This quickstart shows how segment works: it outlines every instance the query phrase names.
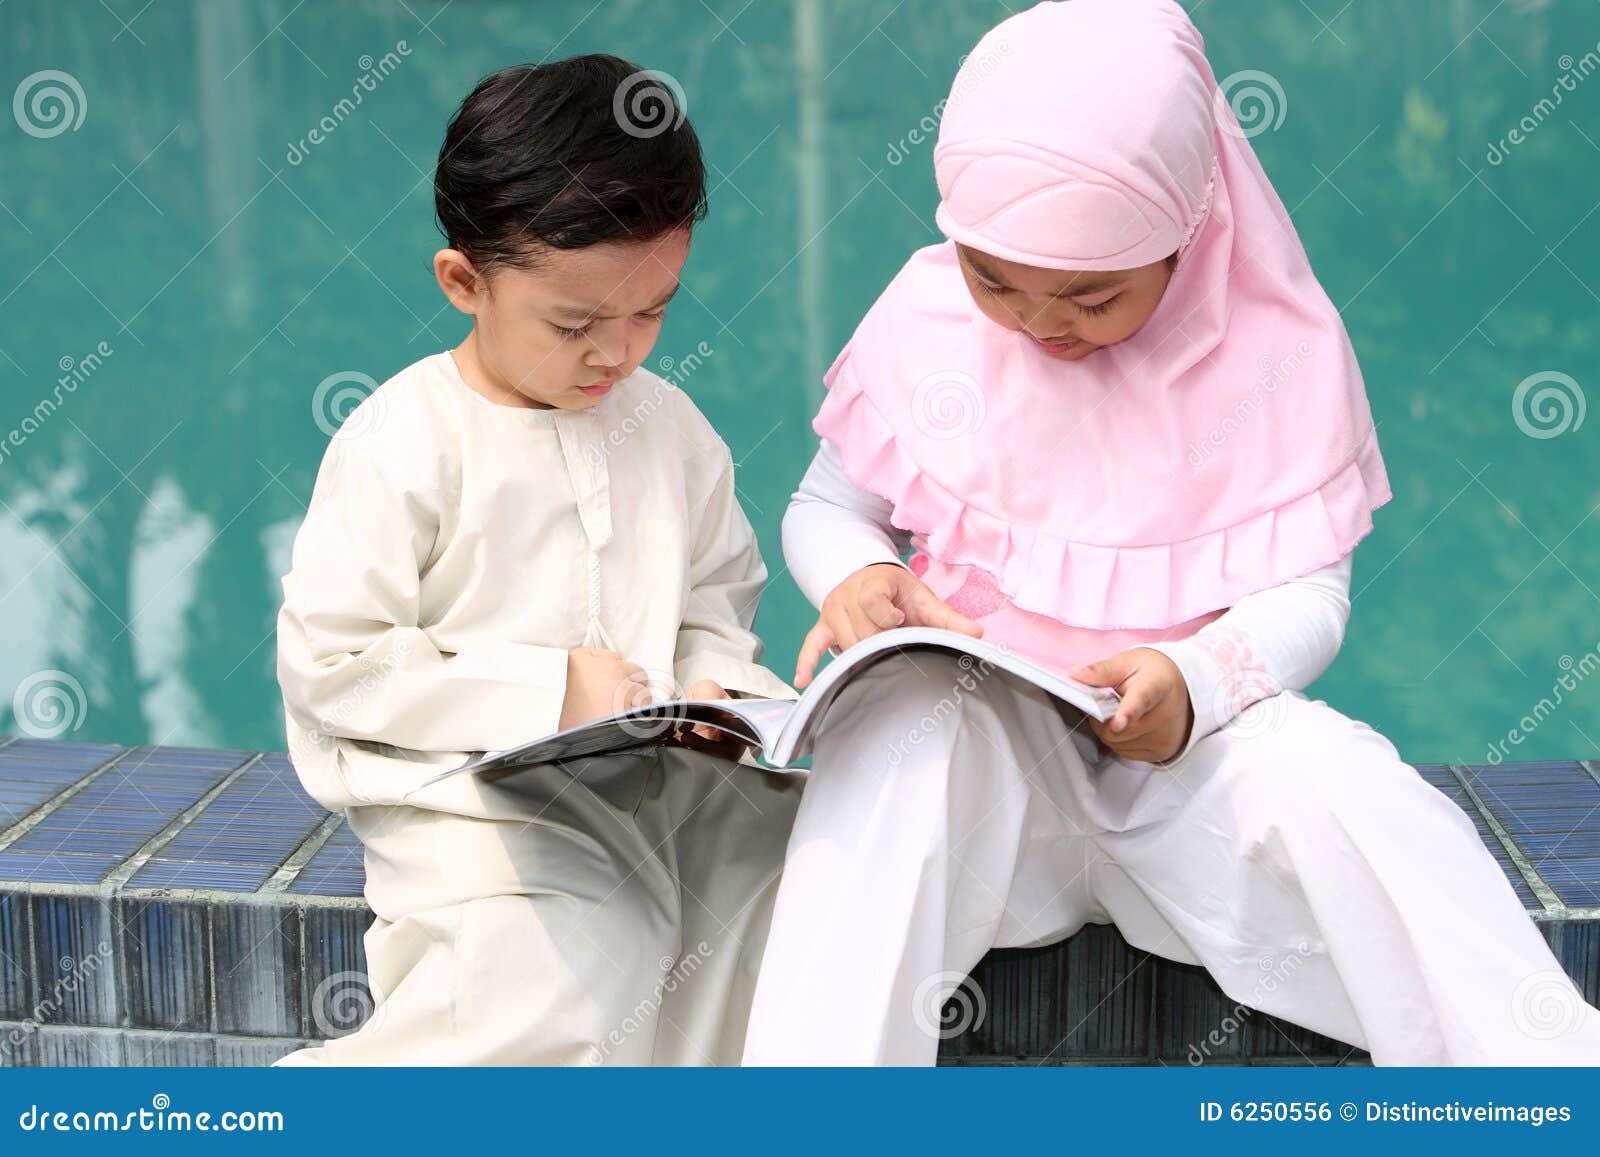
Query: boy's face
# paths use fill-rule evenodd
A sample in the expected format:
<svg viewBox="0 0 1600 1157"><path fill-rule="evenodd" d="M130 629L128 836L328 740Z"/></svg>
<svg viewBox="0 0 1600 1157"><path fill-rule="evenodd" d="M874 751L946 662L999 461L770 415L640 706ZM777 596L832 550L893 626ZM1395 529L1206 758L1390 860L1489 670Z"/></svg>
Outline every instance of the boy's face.
<svg viewBox="0 0 1600 1157"><path fill-rule="evenodd" d="M1148 321L1165 292L1173 265L1173 257L1134 269L1101 272L1046 269L1013 262L957 244L960 266L973 300L985 315L1005 328L1025 334L1047 355L1065 361L1081 360L1097 350L1130 338Z"/></svg>
<svg viewBox="0 0 1600 1157"><path fill-rule="evenodd" d="M618 382L639 367L656 343L668 299L675 293L689 249L690 233L687 227L648 241L604 243L574 250L541 248L531 269L502 265L483 278L460 251L446 249L435 255L435 271L444 292L457 307L474 318L472 359L485 381L469 383L501 403L579 411L594 405Z"/></svg>

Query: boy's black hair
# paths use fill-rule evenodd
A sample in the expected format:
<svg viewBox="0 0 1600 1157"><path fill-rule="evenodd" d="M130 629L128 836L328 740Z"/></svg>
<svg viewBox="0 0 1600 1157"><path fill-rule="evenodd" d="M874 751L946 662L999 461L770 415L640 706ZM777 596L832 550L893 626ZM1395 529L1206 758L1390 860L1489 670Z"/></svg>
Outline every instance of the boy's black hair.
<svg viewBox="0 0 1600 1157"><path fill-rule="evenodd" d="M648 240L702 220L707 210L705 168L698 139L685 114L675 81L613 56L594 53L541 65L505 68L482 79L453 115L440 151L434 180L436 217L450 247L464 252L481 271L501 262L527 267L535 263L539 245L571 250L609 241Z"/></svg>

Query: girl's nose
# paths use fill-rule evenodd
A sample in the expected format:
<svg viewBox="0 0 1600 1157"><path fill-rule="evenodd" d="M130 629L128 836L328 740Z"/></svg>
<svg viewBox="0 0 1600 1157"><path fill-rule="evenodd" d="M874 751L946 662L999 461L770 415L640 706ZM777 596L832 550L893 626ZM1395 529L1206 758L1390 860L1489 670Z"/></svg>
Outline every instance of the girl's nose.
<svg viewBox="0 0 1600 1157"><path fill-rule="evenodd" d="M1070 332L1073 327L1068 319L1056 317L1053 313L1045 312L1036 314L1019 316L1018 320L1024 332L1029 336L1041 341L1056 342L1071 340L1076 336Z"/></svg>

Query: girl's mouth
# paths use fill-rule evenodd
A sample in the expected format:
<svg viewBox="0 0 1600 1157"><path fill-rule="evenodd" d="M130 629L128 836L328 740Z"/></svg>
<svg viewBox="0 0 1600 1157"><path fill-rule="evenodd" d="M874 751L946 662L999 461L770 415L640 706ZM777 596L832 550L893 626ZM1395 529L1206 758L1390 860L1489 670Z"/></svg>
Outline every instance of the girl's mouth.
<svg viewBox="0 0 1600 1157"><path fill-rule="evenodd" d="M602 381L576 387L590 397L599 397L609 393L615 383L611 381Z"/></svg>
<svg viewBox="0 0 1600 1157"><path fill-rule="evenodd" d="M1046 341L1029 335L1029 339L1042 349L1054 353L1062 353L1067 352L1075 348L1080 344L1080 340L1052 341Z"/></svg>

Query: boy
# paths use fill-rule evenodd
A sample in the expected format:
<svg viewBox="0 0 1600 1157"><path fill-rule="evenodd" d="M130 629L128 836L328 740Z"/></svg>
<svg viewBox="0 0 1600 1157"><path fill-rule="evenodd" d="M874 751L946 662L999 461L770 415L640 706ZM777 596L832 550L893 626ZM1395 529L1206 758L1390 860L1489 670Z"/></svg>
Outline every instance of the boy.
<svg viewBox="0 0 1600 1157"><path fill-rule="evenodd" d="M704 736L642 753L532 768L500 781L465 774L407 796L426 779L480 751L500 749L672 692L792 697L794 691L757 663L762 645L750 628L767 573L736 497L730 452L685 395L641 367L656 339L707 197L699 141L680 111L669 129L639 132L615 98L649 76L614 56L587 56L492 74L467 97L448 128L435 175L436 210L448 244L433 260L446 299L473 320L466 340L400 371L354 410L328 448L294 552L278 623L279 671L293 762L307 791L328 809L344 809L365 846L366 896L377 917L364 938L375 1010L360 1031L284 1057L278 1064L683 1064L736 1062L798 785L782 777L745 774Z"/></svg>

